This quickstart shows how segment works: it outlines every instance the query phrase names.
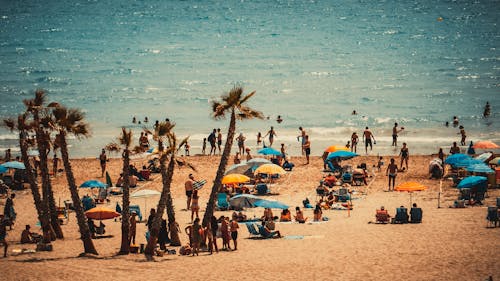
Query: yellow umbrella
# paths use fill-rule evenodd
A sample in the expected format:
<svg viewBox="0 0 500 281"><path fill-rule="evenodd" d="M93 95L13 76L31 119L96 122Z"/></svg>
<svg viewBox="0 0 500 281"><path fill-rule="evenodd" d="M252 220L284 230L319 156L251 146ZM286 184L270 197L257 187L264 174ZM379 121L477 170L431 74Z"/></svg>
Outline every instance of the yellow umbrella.
<svg viewBox="0 0 500 281"><path fill-rule="evenodd" d="M250 181L250 178L247 176L240 174L231 174L224 176L222 180L222 184L233 184L242 183Z"/></svg>
<svg viewBox="0 0 500 281"><path fill-rule="evenodd" d="M275 164L265 164L263 165L262 165L255 170L255 174L264 174L271 175L280 174L285 174L286 172L283 168Z"/></svg>
<svg viewBox="0 0 500 281"><path fill-rule="evenodd" d="M410 205L412 205L412 192L417 191L422 191L427 189L427 187L419 183L415 182L406 182L395 187L395 190L398 191L404 192L405 191L410 193Z"/></svg>
<svg viewBox="0 0 500 281"><path fill-rule="evenodd" d="M341 146L334 145L327 147L325 150L325 152L331 152L329 153L341 150L345 151L349 151L349 148L348 148L344 146Z"/></svg>

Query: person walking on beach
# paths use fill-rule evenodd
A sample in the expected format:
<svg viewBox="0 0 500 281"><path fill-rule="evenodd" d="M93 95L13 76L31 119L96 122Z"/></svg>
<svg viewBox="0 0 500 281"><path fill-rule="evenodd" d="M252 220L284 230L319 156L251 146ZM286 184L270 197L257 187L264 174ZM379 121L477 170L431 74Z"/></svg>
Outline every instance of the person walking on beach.
<svg viewBox="0 0 500 281"><path fill-rule="evenodd" d="M297 140L298 142L300 138L301 140L301 146L303 147L305 143L305 141L306 131L301 127L299 127L300 134L301 135L297 136ZM305 153L304 149L302 147L302 155L306 154Z"/></svg>
<svg viewBox="0 0 500 281"><path fill-rule="evenodd" d="M243 134L243 133L240 132L239 136L236 139L238 146L238 150L242 156L245 152L245 147L244 143L246 139Z"/></svg>
<svg viewBox="0 0 500 281"><path fill-rule="evenodd" d="M101 169L101 177L104 177L104 174L106 170L106 164L108 160L107 157L104 147L101 151L101 155L100 153L99 157Z"/></svg>
<svg viewBox="0 0 500 281"><path fill-rule="evenodd" d="M55 177L57 176L58 166L60 160L57 157L57 155L54 151L53 162L53 176Z"/></svg>
<svg viewBox="0 0 500 281"><path fill-rule="evenodd" d="M310 149L311 144L309 139L308 135L305 135L304 140L305 138L305 141L302 146L303 151L305 152L306 160L306 165L309 164Z"/></svg>
<svg viewBox="0 0 500 281"><path fill-rule="evenodd" d="M257 137L257 146L260 146L262 142L262 136L261 132L258 132Z"/></svg>
<svg viewBox="0 0 500 281"><path fill-rule="evenodd" d="M402 169L403 165L403 161L404 162L406 166L406 170L408 170L409 151L409 150L406 143L404 142L400 152L401 162L400 166Z"/></svg>
<svg viewBox="0 0 500 281"><path fill-rule="evenodd" d="M218 254L217 237L217 232L219 227L218 225L218 221L216 217L214 216L212 216L210 223L210 229L212 233L213 239L213 246L215 249Z"/></svg>
<svg viewBox="0 0 500 281"><path fill-rule="evenodd" d="M394 125L392 133L392 145L390 146L394 146L397 147L397 143L398 133L402 131L403 129L404 131L404 127L400 127L402 128L399 130L398 129L398 123L394 123Z"/></svg>
<svg viewBox="0 0 500 281"><path fill-rule="evenodd" d="M461 132L457 133L461 135L461 145L466 145L465 141L466 139L466 133L464 128L461 124L459 127L460 131Z"/></svg>
<svg viewBox="0 0 500 281"><path fill-rule="evenodd" d="M395 163L395 159L391 157L390 162L390 163L387 167L386 172L386 176L388 176L388 191L391 191L391 180L392 182L392 192L394 189L396 176L397 176L398 167Z"/></svg>
<svg viewBox="0 0 500 281"><path fill-rule="evenodd" d="M12 225L14 225L17 215L14 208L14 199L16 194L14 193L13 193L6 199L4 207L4 219L8 221L9 223L10 230L12 230Z"/></svg>
<svg viewBox="0 0 500 281"><path fill-rule="evenodd" d="M216 151L216 129L214 128L212 132L208 137L208 140L211 146L211 149L209 155L215 155Z"/></svg>
<svg viewBox="0 0 500 281"><path fill-rule="evenodd" d="M4 161L7 162L11 161L11 150L10 148L5 151Z"/></svg>
<svg viewBox="0 0 500 281"><path fill-rule="evenodd" d="M188 142L186 141L184 145L185 152L185 156L190 156L190 146Z"/></svg>
<svg viewBox="0 0 500 281"><path fill-rule="evenodd" d="M219 151L219 156L221 153L222 137L221 129L219 127L217 130L217 147Z"/></svg>
<svg viewBox="0 0 500 281"><path fill-rule="evenodd" d="M202 148L202 154L205 155L206 153L207 138L205 138L203 139Z"/></svg>
<svg viewBox="0 0 500 281"><path fill-rule="evenodd" d="M186 210L190 210L192 197L194 188L194 184L193 186L195 180L193 174L189 174L188 179L185 183L185 192L187 199L187 205Z"/></svg>
<svg viewBox="0 0 500 281"><path fill-rule="evenodd" d="M272 146L274 139L275 135L277 138L277 134L275 132L273 127L271 126L269 131L268 131L264 137L269 136L268 139L269 137L269 147L273 147Z"/></svg>
<svg viewBox="0 0 500 281"><path fill-rule="evenodd" d="M231 238L232 238L234 245L234 251L237 250L237 244L238 230L239 226L237 220L231 220L230 225Z"/></svg>
<svg viewBox="0 0 500 281"><path fill-rule="evenodd" d="M352 136L351 134L351 152L357 153L357 145L359 137L358 136L356 132L353 132Z"/></svg>
<svg viewBox="0 0 500 281"><path fill-rule="evenodd" d="M376 144L376 142L375 138L373 134L369 129L369 127L366 127L364 133L363 131L365 146L365 150L366 154L368 154L367 150L368 146L370 146L370 150L372 150L372 140L373 138L373 143Z"/></svg>

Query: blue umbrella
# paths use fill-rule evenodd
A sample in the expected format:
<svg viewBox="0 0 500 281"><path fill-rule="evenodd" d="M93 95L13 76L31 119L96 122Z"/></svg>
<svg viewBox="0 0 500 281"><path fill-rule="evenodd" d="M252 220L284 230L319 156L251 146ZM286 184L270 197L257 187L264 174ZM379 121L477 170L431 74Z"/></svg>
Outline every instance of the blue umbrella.
<svg viewBox="0 0 500 281"><path fill-rule="evenodd" d="M6 172L7 172L8 168L4 167L5 166L0 165L0 174L2 174Z"/></svg>
<svg viewBox="0 0 500 281"><path fill-rule="evenodd" d="M343 160L349 159L360 155L357 154L349 151L339 150L334 152L333 152L328 155L327 160L330 160L336 158Z"/></svg>
<svg viewBox="0 0 500 281"><path fill-rule="evenodd" d="M25 169L25 167L24 163L16 161L10 161L12 162L7 162L2 164L2 166L6 168L19 169Z"/></svg>
<svg viewBox="0 0 500 281"><path fill-rule="evenodd" d="M493 170L488 166L486 164L482 163L483 164L476 164L470 165L466 167L466 170L470 172L483 173L494 173L494 170Z"/></svg>
<svg viewBox="0 0 500 281"><path fill-rule="evenodd" d="M245 163L249 164L264 164L271 163L271 161L263 158L253 158L251 159Z"/></svg>
<svg viewBox="0 0 500 281"><path fill-rule="evenodd" d="M107 184L101 182L97 180L90 180L86 181L80 185L80 188L107 188Z"/></svg>
<svg viewBox="0 0 500 281"><path fill-rule="evenodd" d="M469 159L464 159L457 162L451 165L455 167L460 167L464 168L472 165L479 164L485 164L481 161L476 159L468 158Z"/></svg>
<svg viewBox="0 0 500 281"><path fill-rule="evenodd" d="M447 157L444 162L446 164L450 164L452 165L462 160L467 159L471 159L471 157L467 155L458 153L456 154L454 154Z"/></svg>
<svg viewBox="0 0 500 281"><path fill-rule="evenodd" d="M483 183L487 182L487 178L482 176L469 176L460 181L460 182L457 186L457 188L470 188Z"/></svg>
<svg viewBox="0 0 500 281"><path fill-rule="evenodd" d="M260 154L267 155L281 155L283 154L279 151L277 151L277 150L270 147L266 147L266 148L261 149L257 152Z"/></svg>
<svg viewBox="0 0 500 281"><path fill-rule="evenodd" d="M288 209L289 207L289 206L283 203L277 201L271 200L259 200L254 203L255 206L259 207L275 209Z"/></svg>

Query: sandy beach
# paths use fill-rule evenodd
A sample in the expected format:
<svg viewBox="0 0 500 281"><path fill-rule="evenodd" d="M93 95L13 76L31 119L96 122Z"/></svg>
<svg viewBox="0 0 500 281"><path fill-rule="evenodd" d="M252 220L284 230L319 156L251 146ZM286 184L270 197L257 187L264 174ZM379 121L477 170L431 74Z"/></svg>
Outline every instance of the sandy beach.
<svg viewBox="0 0 500 281"><path fill-rule="evenodd" d="M285 237L281 239L250 239L245 225L240 224L238 251L224 251L211 255L203 251L198 257L171 255L156 258L156 262L147 262L142 254L131 254L127 256L116 256L120 245L120 223L112 220L105 221L107 233L113 237L94 240L99 257L77 257L83 251L74 214L70 214L69 224L62 226L66 238L53 243L54 251L17 255L12 252L23 248L34 249L34 245L18 245L20 234L25 224L35 225L36 213L29 190L18 191L15 203L18 216L14 229L8 233L9 257L0 259L3 280L76 280L80 279L93 280L213 280L235 276L241 280L281 279L286 280L462 280L483 280L493 275L494 280L500 279L500 228L486 228L486 206L494 204L495 198L500 196L500 189L491 189L484 205L459 209L448 208L457 197L458 191L451 187L451 181L443 180L440 209L438 203L439 180L428 180L427 165L432 156L411 156L408 171L398 175L396 184L411 180L423 183L429 189L412 195L412 201L423 207L423 224L383 225L373 223L375 210L382 205L394 216L396 207L409 205L410 195L405 192L385 192L387 183L385 172L375 173L369 180L369 186L353 187L356 191L353 201L354 207L350 213L344 210L326 210L323 215L330 219L325 222L300 224L296 223L277 223L277 227ZM297 167L272 186L273 191L280 194L270 197L290 205L291 211L305 199L315 200L315 188L322 176L322 163L320 157L313 157L310 165L302 165L305 161L300 157L292 157ZM193 156L188 159L197 168L196 179L205 179L209 182L201 191L202 216L216 170L219 156ZM183 210L186 205L183 184L191 171L177 168L172 186L177 219L182 229L190 223L190 212ZM78 184L88 179L101 178L97 159L76 159L72 161ZM53 181L57 201L62 202L70 198L65 177L59 174ZM147 188L161 191L160 174L154 174L154 180L140 183L136 190ZM149 212L143 208L156 206L157 198L149 198L146 203L145 199L132 200L132 204L139 204L145 217ZM120 174L121 159L112 159L107 168L114 180ZM371 166L376 163L376 157L362 156L346 161L354 165L364 162ZM145 243L145 224L140 222L137 233L138 243ZM262 216L263 208L247 209L247 216ZM114 196L108 204L111 209L122 197ZM145 158L132 161L139 167L146 162ZM183 244L189 241L183 230L180 236ZM230 215L231 211L217 212L215 216ZM312 209L306 209L305 214L312 220ZM82 196L89 190L81 190ZM386 164L390 157L385 156Z"/></svg>

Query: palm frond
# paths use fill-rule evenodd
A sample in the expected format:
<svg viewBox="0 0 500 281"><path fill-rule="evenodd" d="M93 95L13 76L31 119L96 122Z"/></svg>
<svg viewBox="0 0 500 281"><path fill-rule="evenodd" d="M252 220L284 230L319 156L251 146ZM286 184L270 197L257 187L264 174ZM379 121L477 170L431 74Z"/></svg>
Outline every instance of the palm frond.
<svg viewBox="0 0 500 281"><path fill-rule="evenodd" d="M53 108L58 107L61 105L57 102L52 102L47 105L48 108Z"/></svg>
<svg viewBox="0 0 500 281"><path fill-rule="evenodd" d="M8 128L12 133L16 127L16 123L14 119L10 118L8 118L3 120L4 126Z"/></svg>
<svg viewBox="0 0 500 281"><path fill-rule="evenodd" d="M46 98L46 94L44 90L42 89L37 89L35 93L35 97L33 101L33 105L38 107L42 106L45 102Z"/></svg>
<svg viewBox="0 0 500 281"><path fill-rule="evenodd" d="M123 127L122 129L122 133L118 139L119 139L120 143L121 144L127 147L128 147L131 145L132 139L132 134L131 130L127 131L126 128Z"/></svg>
<svg viewBox="0 0 500 281"><path fill-rule="evenodd" d="M143 153L144 151L142 147L138 146L134 146L133 150L132 148L132 153L137 154Z"/></svg>
<svg viewBox="0 0 500 281"><path fill-rule="evenodd" d="M255 91L252 92L248 94L239 101L240 106L241 105L243 104L249 99L257 92Z"/></svg>
<svg viewBox="0 0 500 281"><path fill-rule="evenodd" d="M121 151L121 147L116 143L112 142L114 143L110 143L105 146L105 150L111 152L117 152Z"/></svg>

